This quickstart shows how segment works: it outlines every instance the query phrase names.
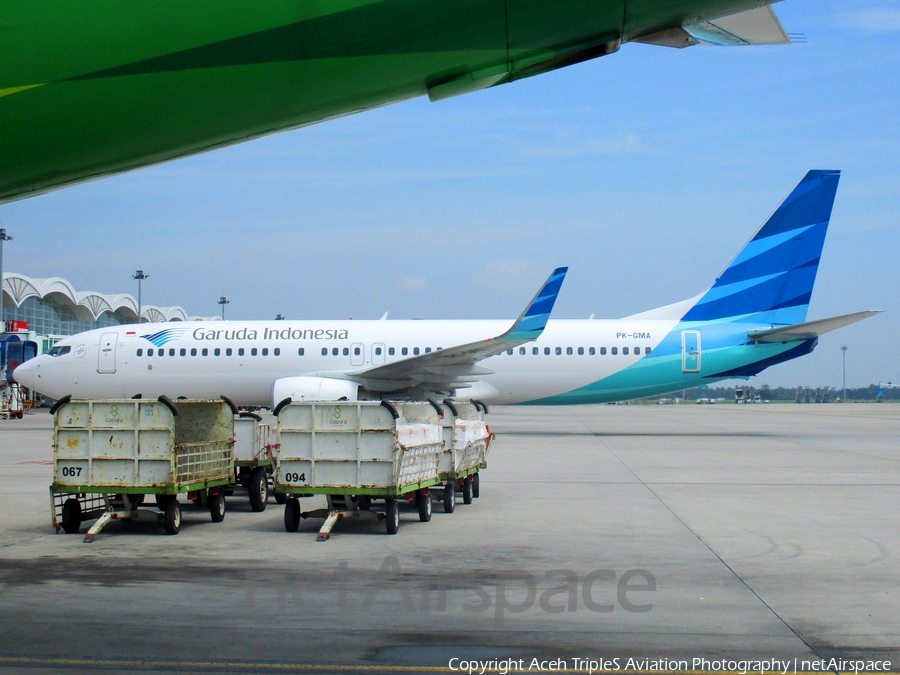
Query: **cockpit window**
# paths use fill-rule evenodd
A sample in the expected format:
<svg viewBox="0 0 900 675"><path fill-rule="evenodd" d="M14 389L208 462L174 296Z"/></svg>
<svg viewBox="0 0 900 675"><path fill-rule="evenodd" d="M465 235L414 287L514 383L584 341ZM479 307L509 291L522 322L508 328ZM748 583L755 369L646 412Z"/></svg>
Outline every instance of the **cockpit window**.
<svg viewBox="0 0 900 675"><path fill-rule="evenodd" d="M47 354L54 357L62 356L71 352L71 346L65 345L67 346L55 346L50 349Z"/></svg>

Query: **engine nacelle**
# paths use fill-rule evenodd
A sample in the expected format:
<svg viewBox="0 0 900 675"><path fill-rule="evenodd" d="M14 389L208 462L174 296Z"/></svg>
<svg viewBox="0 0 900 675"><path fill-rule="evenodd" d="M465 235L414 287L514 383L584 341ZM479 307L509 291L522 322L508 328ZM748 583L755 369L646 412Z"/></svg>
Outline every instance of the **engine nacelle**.
<svg viewBox="0 0 900 675"><path fill-rule="evenodd" d="M295 376L276 380L273 386L272 395L272 401L273 407L289 397L293 401L313 402L318 401L335 401L343 399L351 401L358 401L360 384L354 381L332 378L309 376Z"/></svg>

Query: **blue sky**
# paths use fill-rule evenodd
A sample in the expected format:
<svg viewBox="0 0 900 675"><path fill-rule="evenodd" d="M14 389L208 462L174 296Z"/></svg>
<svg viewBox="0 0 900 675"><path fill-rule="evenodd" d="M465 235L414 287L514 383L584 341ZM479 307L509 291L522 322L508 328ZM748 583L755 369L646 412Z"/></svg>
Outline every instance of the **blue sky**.
<svg viewBox="0 0 900 675"><path fill-rule="evenodd" d="M788 32L805 33L809 42L785 47L669 49L629 43L617 54L524 81L436 103L419 99L2 206L0 224L16 237L5 249L6 269L35 277L62 276L80 290L137 293L131 274L140 267L152 276L144 285L145 303L182 306L191 314L216 315L218 296L229 296L228 318L376 318L389 309L392 318L514 318L553 267L568 264L571 269L554 314L562 318L619 317L703 292L808 168L839 168L843 174L809 315L813 319L872 307L887 313L823 337L815 354L766 371L754 384L840 384L841 344L847 344L848 387L900 379L900 359L891 339L900 332L897 269L900 229L900 9L890 2L787 0L774 6Z"/></svg>

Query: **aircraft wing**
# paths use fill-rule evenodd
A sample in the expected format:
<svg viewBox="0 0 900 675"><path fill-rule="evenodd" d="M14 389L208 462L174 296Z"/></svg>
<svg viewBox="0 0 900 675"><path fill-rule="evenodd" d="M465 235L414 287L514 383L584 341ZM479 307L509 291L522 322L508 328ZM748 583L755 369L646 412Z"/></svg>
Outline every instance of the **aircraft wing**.
<svg viewBox="0 0 900 675"><path fill-rule="evenodd" d="M475 364L479 361L536 339L544 330L568 269L562 267L555 270L512 326L501 335L474 342L451 347L361 371L348 373L344 376L358 381L372 391L393 392L421 387L437 391L450 390L462 387L493 371Z"/></svg>
<svg viewBox="0 0 900 675"><path fill-rule="evenodd" d="M679 26L636 38L632 41L654 45L678 48L683 48L699 44L721 46L774 45L791 43L791 39L786 33L773 9L768 5L755 9L701 22Z"/></svg>
<svg viewBox="0 0 900 675"><path fill-rule="evenodd" d="M823 334L864 319L879 313L884 310L868 310L794 325L758 331L752 331L748 333L748 337L755 342L770 343L782 343L805 340L817 337Z"/></svg>

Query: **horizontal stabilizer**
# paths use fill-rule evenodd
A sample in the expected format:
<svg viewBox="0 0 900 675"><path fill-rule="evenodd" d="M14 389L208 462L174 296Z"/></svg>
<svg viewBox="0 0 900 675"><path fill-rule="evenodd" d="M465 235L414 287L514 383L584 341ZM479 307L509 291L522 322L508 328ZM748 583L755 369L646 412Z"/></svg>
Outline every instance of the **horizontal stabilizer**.
<svg viewBox="0 0 900 675"><path fill-rule="evenodd" d="M748 337L755 342L768 343L785 343L795 341L800 341L815 338L823 334L875 315L884 310L869 310L788 326L764 330L748 332Z"/></svg>

